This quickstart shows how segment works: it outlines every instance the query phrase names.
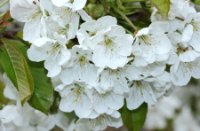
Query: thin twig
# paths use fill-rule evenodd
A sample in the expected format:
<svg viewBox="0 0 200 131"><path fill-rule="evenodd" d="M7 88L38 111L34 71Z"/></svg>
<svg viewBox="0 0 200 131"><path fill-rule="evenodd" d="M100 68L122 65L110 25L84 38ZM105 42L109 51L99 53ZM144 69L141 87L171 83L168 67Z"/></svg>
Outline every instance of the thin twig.
<svg viewBox="0 0 200 131"><path fill-rule="evenodd" d="M139 30L138 29L126 15L122 12L116 8L112 6L113 9L126 21L134 30L135 31Z"/></svg>

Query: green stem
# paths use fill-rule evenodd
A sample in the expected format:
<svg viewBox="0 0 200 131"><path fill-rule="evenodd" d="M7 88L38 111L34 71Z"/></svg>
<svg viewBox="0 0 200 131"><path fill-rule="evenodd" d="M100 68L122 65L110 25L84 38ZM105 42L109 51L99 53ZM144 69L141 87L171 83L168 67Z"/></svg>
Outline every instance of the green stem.
<svg viewBox="0 0 200 131"><path fill-rule="evenodd" d="M124 14L127 15L131 15L137 12L137 10L132 10L134 11L125 11Z"/></svg>
<svg viewBox="0 0 200 131"><path fill-rule="evenodd" d="M112 7L116 13L118 13L130 26L131 27L135 30L133 31L137 31L138 29L137 28L132 22L124 13L119 10L117 9L119 8L115 8L113 5Z"/></svg>
<svg viewBox="0 0 200 131"><path fill-rule="evenodd" d="M135 9L141 9L141 6L126 6L126 10L129 10L132 9L130 10Z"/></svg>
<svg viewBox="0 0 200 131"><path fill-rule="evenodd" d="M1 3L0 4L0 9L2 7L10 1L8 0L6 0Z"/></svg>

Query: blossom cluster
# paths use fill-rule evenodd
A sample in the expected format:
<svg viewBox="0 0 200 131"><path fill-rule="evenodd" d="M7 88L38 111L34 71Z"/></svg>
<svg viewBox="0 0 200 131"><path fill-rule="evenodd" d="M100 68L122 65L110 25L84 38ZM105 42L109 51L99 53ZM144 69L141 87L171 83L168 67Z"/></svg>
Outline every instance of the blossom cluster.
<svg viewBox="0 0 200 131"><path fill-rule="evenodd" d="M200 130L200 124L199 126L200 120L200 114L199 110L200 108L200 104L198 100L200 96L199 87L199 81L195 81L195 85L194 83L192 83L186 86L180 88L176 88L173 93L169 96L162 99L154 106L149 106L149 110L145 124L145 129L150 130L154 130L158 129L160 130L164 130L170 127L175 131L186 131L190 130L192 131L196 131ZM184 123L188 123L186 122L190 121L190 124L182 124ZM174 125L173 126L173 127L170 126Z"/></svg>
<svg viewBox="0 0 200 131"><path fill-rule="evenodd" d="M112 16L104 16L96 20L89 16L84 10L87 0L10 0L10 10L12 18L25 23L23 31L23 39L31 44L27 53L30 60L37 62L44 61L44 66L48 71L47 76L53 79L59 78L59 84L54 88L62 97L58 108L63 112L74 112L79 119L76 124L85 126L86 130L103 130L108 126L117 128L123 125L119 111L124 105L130 110L136 109L144 102L150 105L155 104L160 97L164 95L173 86L186 86L192 77L200 79L200 48L199 44L200 36L200 15L191 4L188 0L171 0L171 6L168 18L164 17L155 9L151 18L152 23L148 27L138 30L135 36L126 32L125 28L119 25L116 18Z"/></svg>

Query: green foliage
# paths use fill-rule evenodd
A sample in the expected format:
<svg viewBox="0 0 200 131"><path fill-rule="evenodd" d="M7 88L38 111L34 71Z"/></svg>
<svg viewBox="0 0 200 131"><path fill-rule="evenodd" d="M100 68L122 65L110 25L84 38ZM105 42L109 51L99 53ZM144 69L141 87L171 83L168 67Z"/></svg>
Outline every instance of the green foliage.
<svg viewBox="0 0 200 131"><path fill-rule="evenodd" d="M54 91L50 78L48 78L46 74L47 74L46 70L44 68L43 63L37 63L29 61L27 57L27 53L26 53L28 48L27 43L25 43L18 41L17 46L20 50L22 53L26 58L27 59L30 70L33 77L34 85L34 91L32 96L30 100L29 99L29 104L36 109L37 109L46 114L48 114L53 104L54 100Z"/></svg>
<svg viewBox="0 0 200 131"><path fill-rule="evenodd" d="M152 4L156 7L163 16L167 17L170 9L170 0L151 0Z"/></svg>
<svg viewBox="0 0 200 131"><path fill-rule="evenodd" d="M30 69L34 79L35 89L32 97L29 102L34 108L39 110L46 114L48 114L49 111L53 103L54 99L53 87L49 78L47 78L45 69L43 67L39 67L31 65Z"/></svg>
<svg viewBox="0 0 200 131"><path fill-rule="evenodd" d="M2 82L0 78L0 109L1 109L3 105L7 103L7 99L5 98L3 94L4 86L5 86L3 82Z"/></svg>
<svg viewBox="0 0 200 131"><path fill-rule="evenodd" d="M142 128L144 124L146 118L147 112L148 107L146 103L142 104L138 109L131 111L129 110L124 106L122 110L122 113L121 113L124 124L128 129L130 131L140 131Z"/></svg>
<svg viewBox="0 0 200 131"><path fill-rule="evenodd" d="M102 16L109 15L116 17L118 21L118 24L123 26L126 30L129 33L134 35L141 27L145 27L149 25L150 23L151 8L151 4L149 0L88 0L87 4L85 8L86 12L95 19L96 19Z"/></svg>
<svg viewBox="0 0 200 131"><path fill-rule="evenodd" d="M105 11L103 5L101 4L88 4L86 8L85 7L86 10L89 14L91 16L94 18L96 18L96 19L104 15L105 15Z"/></svg>
<svg viewBox="0 0 200 131"><path fill-rule="evenodd" d="M200 0L193 0L191 1L198 5L200 5Z"/></svg>
<svg viewBox="0 0 200 131"><path fill-rule="evenodd" d="M48 114L49 111L53 103L54 99L54 92L52 84L50 80L47 76L46 74L46 70L44 68L43 63L35 63L28 60L27 57L26 53L28 48L27 44L18 40L14 40L2 39L3 44L4 42L4 47L0 53L0 62L4 70L13 83L17 88L19 92L20 96L21 99L23 103L27 101L29 102L32 107L39 110L44 113Z"/></svg>
<svg viewBox="0 0 200 131"><path fill-rule="evenodd" d="M25 103L31 96L33 92L34 87L33 80L31 73L26 60L25 58L16 46L14 40L4 39L1 40L4 45L5 48L4 49L1 53L0 59L4 70L15 86L16 86L19 93L20 99L22 103Z"/></svg>

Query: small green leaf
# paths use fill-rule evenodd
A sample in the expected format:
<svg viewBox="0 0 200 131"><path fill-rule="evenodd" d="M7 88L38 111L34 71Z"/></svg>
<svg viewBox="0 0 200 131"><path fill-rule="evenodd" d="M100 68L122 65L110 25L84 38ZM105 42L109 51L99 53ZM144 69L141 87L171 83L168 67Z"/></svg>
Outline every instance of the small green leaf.
<svg viewBox="0 0 200 131"><path fill-rule="evenodd" d="M0 60L4 70L13 83L16 87L19 93L20 99L22 103L25 103L32 95L34 87L33 80L31 73L28 66L27 62L25 58L18 48L17 49L16 42L18 41L6 39L3 39L1 40L4 45L5 49L1 52Z"/></svg>
<svg viewBox="0 0 200 131"><path fill-rule="evenodd" d="M152 4L156 7L163 16L167 17L170 9L170 0L151 0Z"/></svg>
<svg viewBox="0 0 200 131"><path fill-rule="evenodd" d="M140 131L142 128L144 124L146 118L147 112L147 110L148 108L146 103L142 104L138 109L132 111L128 110L125 106L122 110L122 117L124 124L128 129L130 131Z"/></svg>

